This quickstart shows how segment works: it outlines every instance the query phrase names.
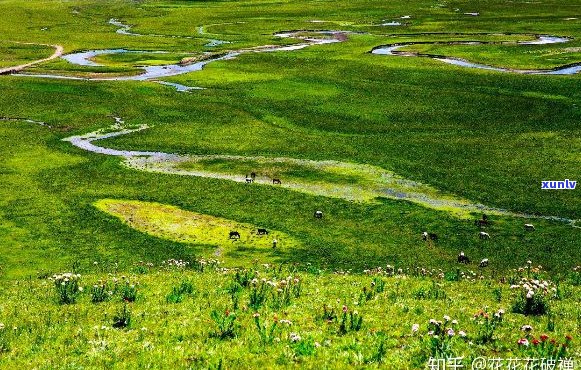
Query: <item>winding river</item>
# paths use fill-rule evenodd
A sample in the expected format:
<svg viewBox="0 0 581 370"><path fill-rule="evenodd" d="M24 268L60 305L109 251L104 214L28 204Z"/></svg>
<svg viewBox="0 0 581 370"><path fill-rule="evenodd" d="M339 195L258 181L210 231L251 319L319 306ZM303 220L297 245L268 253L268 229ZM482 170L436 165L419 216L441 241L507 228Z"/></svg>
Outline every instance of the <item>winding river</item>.
<svg viewBox="0 0 581 370"><path fill-rule="evenodd" d="M564 43L569 42L570 38L542 35L537 37L536 40L515 42L493 42L471 41L430 42L411 42L377 47L372 50L372 54L381 55L400 56L425 57L437 60L445 63L463 67L503 72L526 74L545 75L569 75L577 73L581 70L581 63L577 63L558 67L552 69L524 70L498 67L475 63L463 59L431 54L402 51L399 49L414 45L438 44L447 45L481 45L492 44L515 45L542 45Z"/></svg>
<svg viewBox="0 0 581 370"><path fill-rule="evenodd" d="M233 59L242 54L249 53L257 53L300 50L310 46L334 43L343 41L345 38L345 32L339 31L320 31L314 32L321 37L311 36L301 36L301 31L295 32L285 32L274 35L283 38L294 38L304 41L298 44L282 46L271 46L271 45L228 52L224 54L193 63L184 65L180 64L171 64L142 67L143 73L136 75L132 75L109 77L100 77L88 78L54 74L38 74L20 73L16 76L62 79L97 81L152 81L175 87L179 91L188 91L194 89L201 89L198 87L192 87L156 80L162 78L169 77L202 70L205 65L216 61ZM73 53L61 57L72 64L80 66L97 67L102 65L92 60L95 56L128 53L147 53L144 51L140 51L121 49L104 49ZM162 51L148 53L164 53Z"/></svg>
<svg viewBox="0 0 581 370"><path fill-rule="evenodd" d="M185 92L202 88L183 85L159 80L159 79L202 70L205 65L216 61L233 59L242 54L249 53L255 53L299 50L310 46L341 42L347 39L346 35L352 33L348 31L293 31L277 33L276 37L300 39L301 43L285 46L263 46L232 51L189 64L171 64L142 67L142 73L135 75L129 75L110 77L94 77L88 78L55 74L42 74L20 73L15 75L30 77L65 79L97 81L151 81L170 86L181 92ZM566 75L575 74L581 70L581 63L572 64L546 70L522 70L498 67L475 63L461 59L437 55L409 52L399 50L407 46L424 44L473 45L497 44L526 45L543 45L569 42L570 38L542 35L531 41L509 42L459 41L441 42L413 42L387 45L374 48L370 53L380 55L426 57L457 66L502 72L506 72L526 74ZM62 47L61 46L53 56L24 66L14 67L7 72L14 72L22 70L27 66L60 57L72 64L80 66L95 67L103 66L93 60L95 56L126 53L165 53L161 51L142 51L122 49L115 49L93 50L62 55ZM131 27L111 18L110 23L120 27L116 32L127 35L141 35L128 32ZM305 36L305 32L310 32L312 36ZM217 41L216 45L220 44L219 40L213 40Z"/></svg>
<svg viewBox="0 0 581 370"><path fill-rule="evenodd" d="M396 174L376 166L335 161L318 161L281 157L275 158L255 156L215 155L181 155L159 152L120 150L95 145L95 141L131 134L148 128L143 126L128 129L120 118L110 130L94 132L65 139L81 149L100 154L121 157L126 166L139 170L162 173L213 178L241 182L247 182L243 174L216 172L204 168L202 161L215 159L235 162L252 161L263 163L282 163L318 171L322 174L355 174L362 181L356 182L336 182L323 180L316 182L293 178L285 179L281 184L273 185L271 178L256 178L257 183L281 187L300 192L355 201L372 201L379 197L409 201L429 208L451 212L461 217L467 217L474 212L481 212L518 217L537 218L566 222L575 227L574 220L552 216L537 216L512 212L475 203L451 194L446 194L428 185L406 179ZM299 50L307 47L345 41L350 31L293 31L277 33L277 37L301 39L301 43L285 46L264 46L233 51L187 65L173 64L143 67L143 73L138 75L92 78L56 75L17 74L20 76L87 80L94 81L152 81L172 86L179 91L187 91L198 88L157 80L163 78L201 70L207 64L215 61L232 59L242 54ZM400 48L419 43L404 43L378 47L372 50L372 54L429 57L454 65L505 72L540 74L573 74L581 69L579 65L565 66L551 70L522 71L477 64L455 58L400 51ZM81 66L100 66L91 59L98 55L141 52L122 49L88 51L69 54L62 57L69 62ZM535 40L523 42L499 42L503 44L534 45L551 44L569 42L567 38L548 36L537 36ZM122 27L117 33L128 34L130 27L112 19L112 24ZM496 42L472 42L460 41L447 44L490 44ZM193 163L199 166L185 166Z"/></svg>

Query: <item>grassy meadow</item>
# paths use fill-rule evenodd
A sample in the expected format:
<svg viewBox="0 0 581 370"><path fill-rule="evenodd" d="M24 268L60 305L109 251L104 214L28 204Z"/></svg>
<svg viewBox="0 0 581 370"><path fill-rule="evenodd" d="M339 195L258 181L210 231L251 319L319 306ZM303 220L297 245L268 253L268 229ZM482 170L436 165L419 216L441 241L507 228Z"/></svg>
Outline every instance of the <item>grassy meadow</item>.
<svg viewBox="0 0 581 370"><path fill-rule="evenodd" d="M227 269L213 259L191 261L170 260L157 264L143 261L120 273L117 265L99 261L83 266L74 274L49 276L42 279L23 279L1 287L1 295L15 298L3 301L0 316L0 366L7 368L116 368L120 369L173 368L217 369L292 368L366 368L409 369L424 368L431 356L463 357L466 368L477 358L546 358L562 351L560 359L578 359L579 338L575 336L581 325L579 271L569 271L557 285L550 283L545 302L550 308L550 314L528 316L512 312L523 289L508 286L524 279L543 279L547 274L531 264L506 274L506 281L481 277L479 272L446 273L429 269L402 269L386 266L359 274L318 270L311 265L257 265L251 269ZM446 328L446 334L426 335L437 326ZM516 343L526 339L531 346Z"/></svg>
<svg viewBox="0 0 581 370"><path fill-rule="evenodd" d="M65 52L123 48L136 53L98 55L93 60L103 66L78 66L59 58L27 68L25 73L97 78L140 74L143 66L161 66L269 45L290 45L304 40L274 36L279 32L301 30L315 38L320 30L343 31L343 41L291 51L251 52L207 64L203 70L159 79L202 89L185 92L151 81L90 81L0 74L0 368L365 368L425 368L429 357L525 356L540 347L517 345L518 339L532 340L545 333L561 342L571 334L568 356L579 358L579 279L575 267L581 264L581 228L559 219L581 220L580 190L541 190L541 180L581 180L581 93L579 76L524 75L458 67L427 58L375 55L370 51L382 45L417 43L402 50L456 57L483 64L519 69L541 69L581 62L581 1L386 1L369 0L337 1L53 0L0 0L0 69L48 57L55 50L47 45L63 45ZM62 139L112 127L117 116L128 125L149 125L146 130L93 142L101 147L191 155L246 157L238 160L211 159L182 162L179 168L242 176L255 171L260 178L301 181L311 186L368 186L372 178L346 169L367 164L445 194L504 211L490 216L490 224L481 229L474 224L482 212L459 217L457 212L381 196L352 200L260 183L246 184L222 179L148 172L125 166L122 158L87 152ZM547 312L522 315L518 310L520 277L550 281L544 296ZM424 339L431 318L440 321L445 314L457 320L466 337L441 335L433 344ZM490 339L483 339L483 315L472 317L482 309L492 316L501 308L507 314ZM570 42L545 45L506 45L500 41L530 41L540 34L567 37ZM256 157L350 163L354 167L332 167L260 160ZM65 272L80 274L81 293L67 276L73 300L59 286ZM114 318L126 306L131 312L131 325L114 327ZM103 301L93 302L94 288L106 285ZM456 262L461 250L473 261L467 267ZM136 301L126 299L133 281L138 281ZM452 41L493 42L485 45L446 45ZM118 33L112 18L129 27L128 34ZM422 231L438 234L437 241L422 241ZM241 240L228 239L233 229L241 232ZM201 268L200 259L222 261ZM255 235L256 228L267 228L268 236ZM250 304L262 290L264 302ZM487 257L490 265L479 269L478 262ZM524 223L533 223L536 231L525 231ZM324 213L322 220L312 217L316 209ZM532 325L533 333L521 331L522 325ZM47 279L61 273L59 284ZM335 316L324 310L324 304L334 308ZM364 318L358 328L355 311ZM481 240L480 230L491 235Z"/></svg>

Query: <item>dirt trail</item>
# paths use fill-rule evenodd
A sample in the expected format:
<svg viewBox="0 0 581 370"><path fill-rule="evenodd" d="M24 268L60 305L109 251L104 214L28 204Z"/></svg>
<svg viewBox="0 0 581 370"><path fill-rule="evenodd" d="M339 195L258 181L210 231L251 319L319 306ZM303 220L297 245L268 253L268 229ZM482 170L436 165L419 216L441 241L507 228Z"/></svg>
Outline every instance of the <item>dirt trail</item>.
<svg viewBox="0 0 581 370"><path fill-rule="evenodd" d="M7 74L19 72L31 66L48 61L58 58L63 55L64 50L63 46L57 44L53 45L49 44L24 43L23 43L18 44L31 45L35 45L50 46L54 48L55 52L49 57L37 60L27 63L15 66L0 68L0 74Z"/></svg>

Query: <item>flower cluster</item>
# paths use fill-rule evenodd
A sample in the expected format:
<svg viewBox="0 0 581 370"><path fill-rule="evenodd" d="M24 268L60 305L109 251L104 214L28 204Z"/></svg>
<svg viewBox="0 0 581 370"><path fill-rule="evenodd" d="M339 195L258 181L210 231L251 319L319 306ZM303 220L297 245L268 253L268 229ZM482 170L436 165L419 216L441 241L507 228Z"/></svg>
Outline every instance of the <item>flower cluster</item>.
<svg viewBox="0 0 581 370"><path fill-rule="evenodd" d="M453 320L447 315L443 316L444 321L438 321L434 319L429 319L428 330L428 335L436 336L440 336L444 334L447 336L452 337L456 334L455 327L457 331L458 324L458 320ZM456 333L462 337L466 336L465 332L459 329Z"/></svg>
<svg viewBox="0 0 581 370"><path fill-rule="evenodd" d="M554 296L557 292L557 288L549 281L522 277L519 283L511 285L511 289L517 291L518 293L517 297L513 304L513 312L528 315L541 315L547 313L549 306L548 299L551 295Z"/></svg>
<svg viewBox="0 0 581 370"><path fill-rule="evenodd" d="M400 268L396 270L394 266L387 264L385 268L381 267L381 266L371 269L367 269L363 270L363 273L370 275L377 275L392 276L396 274L403 274L403 269Z"/></svg>
<svg viewBox="0 0 581 370"><path fill-rule="evenodd" d="M154 267L154 263L150 262L139 261L138 264L139 265L149 267Z"/></svg>
<svg viewBox="0 0 581 370"><path fill-rule="evenodd" d="M453 357L453 350L452 345L457 338L464 339L468 336L465 331L460 329L457 320L451 319L448 315L444 315L443 321L432 319L429 320L426 334L420 337L422 342L423 352L426 357L439 358L448 358ZM419 330L419 324L414 324L412 327L412 333L417 333Z"/></svg>
<svg viewBox="0 0 581 370"><path fill-rule="evenodd" d="M150 262L139 261L134 269L134 271L141 274L145 274L146 273L155 266L154 263Z"/></svg>
<svg viewBox="0 0 581 370"><path fill-rule="evenodd" d="M567 335L562 343L559 343L556 339L552 338L545 334L540 335L539 338L532 337L531 335L533 328L529 325L524 325L521 329L526 335L517 341L518 347L522 354L530 358L543 358L557 360L564 358L570 345L573 338L569 335Z"/></svg>
<svg viewBox="0 0 581 370"><path fill-rule="evenodd" d="M405 270L401 268L397 268L397 269L393 266L388 264L385 268L379 267L378 267L371 269L366 269L362 272L368 275L382 275L386 276L403 275ZM407 269L408 271L409 273L409 269Z"/></svg>
<svg viewBox="0 0 581 370"><path fill-rule="evenodd" d="M272 308L277 309L285 307L291 304L293 298L297 298L301 295L302 285L301 279L297 276L293 277L289 276L280 280L263 278L259 279L255 277L249 283L250 289L250 299L249 306L254 309L257 309L265 303L270 296Z"/></svg>
<svg viewBox="0 0 581 370"><path fill-rule="evenodd" d="M483 310L478 311L473 317L473 319L478 326L478 331L475 340L478 343L485 344L491 342L495 339L494 336L495 330L499 327L503 320L505 312L504 309L500 309L491 315L487 312Z"/></svg>
<svg viewBox="0 0 581 370"><path fill-rule="evenodd" d="M289 327L293 324L290 320L284 319L279 320L276 314L274 316L271 324L269 325L267 322L261 323L260 314L257 312L253 314L254 321L262 342L264 344L271 344L274 342L280 342L280 335L283 327Z"/></svg>
<svg viewBox="0 0 581 370"><path fill-rule="evenodd" d="M349 310L347 306L344 305L342 308L342 313L341 318L339 322L338 335L344 335L351 331L358 331L361 329L363 322L363 316L359 315L358 311L353 311Z"/></svg>
<svg viewBox="0 0 581 370"><path fill-rule="evenodd" d="M532 261L528 260L526 263L526 265L513 270L514 273L519 276L523 276L526 275L527 277L531 277L531 275L537 276L541 275L544 271L542 265L534 266L533 265Z"/></svg>
<svg viewBox="0 0 581 370"><path fill-rule="evenodd" d="M103 302L109 299L114 294L113 289L110 285L106 280L100 280L95 284L93 286L91 292L91 301L94 303L98 303Z"/></svg>
<svg viewBox="0 0 581 370"><path fill-rule="evenodd" d="M54 282L55 289L57 294L58 301L62 304L71 304L76 302L78 295L84 290L79 284L80 274L70 273L63 273L61 274L56 274L49 278L49 280Z"/></svg>
<svg viewBox="0 0 581 370"><path fill-rule="evenodd" d="M292 342L297 342L301 341L302 338L301 337L299 334L293 332L289 334L289 340Z"/></svg>
<svg viewBox="0 0 581 370"><path fill-rule="evenodd" d="M470 270L468 271L461 271L460 274L460 278L461 280L476 281L477 276L476 272Z"/></svg>
<svg viewBox="0 0 581 370"><path fill-rule="evenodd" d="M347 270L342 270L341 269L333 271L334 274L339 275L349 275L353 272L352 271L351 269Z"/></svg>
<svg viewBox="0 0 581 370"><path fill-rule="evenodd" d="M206 259L202 258L193 262L192 267L196 270L202 272L207 268L211 268L213 269L217 268L220 263L220 261L213 259Z"/></svg>
<svg viewBox="0 0 581 370"><path fill-rule="evenodd" d="M385 268L381 267L377 267L372 269L367 269L363 270L363 273L369 275L395 276L404 277L408 276L421 277L430 277L438 279L443 279L450 280L450 272L446 272L441 269L416 267L412 268L397 268L394 266L388 264ZM462 280L475 281L479 278L483 280L483 276L478 277L476 272L471 270L463 271L458 270L457 275L455 280Z"/></svg>
<svg viewBox="0 0 581 370"><path fill-rule="evenodd" d="M554 292L557 290L556 287L552 286L551 282L544 280L532 279L524 278L524 276L518 284L514 284L509 287L512 289L523 289L526 293L527 298L532 298L536 294L540 293L547 294L550 290Z"/></svg>
<svg viewBox="0 0 581 370"><path fill-rule="evenodd" d="M444 271L441 269L429 269L417 267L415 269L411 271L411 275L418 277L432 277L443 278L444 276Z"/></svg>
<svg viewBox="0 0 581 370"><path fill-rule="evenodd" d="M221 262L215 259L209 259L201 258L192 262L180 259L169 259L165 261L162 261L162 267L185 269L187 268L191 268L198 271L203 272L206 268L211 267L209 268L217 269Z"/></svg>
<svg viewBox="0 0 581 370"><path fill-rule="evenodd" d="M173 267L185 269L191 264L187 261L186 261L179 259L180 260L173 259L169 259L166 261L162 261L162 266Z"/></svg>
<svg viewBox="0 0 581 370"><path fill-rule="evenodd" d="M61 274L55 274L51 277L48 278L49 280L54 281L60 283L67 283L70 281L78 280L81 276L80 274L68 273L63 273Z"/></svg>

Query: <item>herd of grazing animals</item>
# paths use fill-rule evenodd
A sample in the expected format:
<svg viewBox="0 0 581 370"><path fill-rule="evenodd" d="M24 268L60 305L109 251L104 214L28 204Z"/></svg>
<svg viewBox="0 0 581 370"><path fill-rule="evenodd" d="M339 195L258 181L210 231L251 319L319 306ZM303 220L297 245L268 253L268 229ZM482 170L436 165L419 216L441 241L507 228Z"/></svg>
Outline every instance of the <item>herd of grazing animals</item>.
<svg viewBox="0 0 581 370"><path fill-rule="evenodd" d="M251 172L249 176L248 173L245 177L245 182L249 184L254 183L256 179L256 175L257 176L255 172ZM282 184L281 179L279 178L272 178L272 183L273 185L278 184Z"/></svg>
<svg viewBox="0 0 581 370"><path fill-rule="evenodd" d="M481 219L478 219L474 221L475 226L477 226L481 229L491 224L486 214L483 214ZM422 234L422 241L438 241L438 235L431 232L424 231ZM457 262L460 263L469 264L471 259L461 251L457 258ZM490 239L490 234L484 231L479 231L479 238L482 240L486 240ZM246 183L253 183L256 177L256 173L252 172L250 175L246 175ZM484 258L479 262L479 267L484 268L488 266L489 262L489 258ZM240 234L236 231L230 231L230 239L240 239ZM534 225L528 223L523 226L526 231L535 231ZM318 219L322 219L323 215L322 211L318 210L314 212L314 218ZM257 231L257 235L267 235L268 231L260 227ZM281 180L278 178L272 178L272 184L281 184ZM273 239L273 248L276 248L277 240Z"/></svg>
<svg viewBox="0 0 581 370"><path fill-rule="evenodd" d="M483 214L481 219L475 220L474 225L482 228L491 224L486 214ZM422 234L422 240L425 241L431 240L435 241L439 237L434 233L429 233L425 230ZM468 256L467 257L462 250L457 257L457 262L460 263L469 264L470 260ZM481 230L479 233L479 239L484 240L490 239L490 234ZM485 258L480 261L479 266L481 268L488 267L489 263L489 258ZM524 225L525 231L535 231L535 228L533 224L528 224L528 223Z"/></svg>

